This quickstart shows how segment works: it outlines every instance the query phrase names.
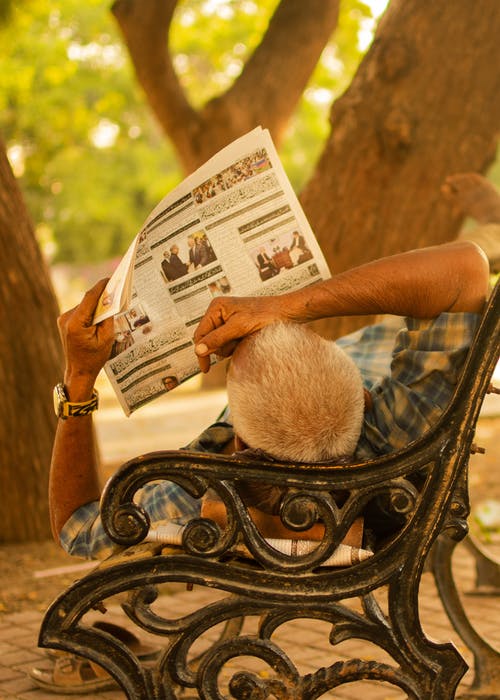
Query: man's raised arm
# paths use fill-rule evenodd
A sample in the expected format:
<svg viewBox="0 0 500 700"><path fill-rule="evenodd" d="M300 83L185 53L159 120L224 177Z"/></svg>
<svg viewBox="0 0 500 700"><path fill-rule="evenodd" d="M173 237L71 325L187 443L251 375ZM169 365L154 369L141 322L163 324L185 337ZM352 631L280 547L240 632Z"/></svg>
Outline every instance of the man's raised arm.
<svg viewBox="0 0 500 700"><path fill-rule="evenodd" d="M201 369L206 372L210 365L210 354L229 356L240 339L273 322L285 321L302 323L328 317L356 315L391 314L421 318L433 318L444 312L466 311L481 312L487 296L489 266L485 255L477 245L466 240L407 252L383 258L351 269L310 287L279 296L267 297L219 297L213 300L195 332L196 351Z"/></svg>
<svg viewBox="0 0 500 700"><path fill-rule="evenodd" d="M49 480L49 504L52 530L57 541L62 527L77 508L100 497L97 473L97 458L95 454L91 414L59 418L53 450ZM92 320L96 306L107 280L101 280L89 291L78 306L59 317L58 324L66 359L64 386L67 399L72 402L85 402L91 399L95 381L100 370L109 357L114 337L114 325L112 317L94 326Z"/></svg>

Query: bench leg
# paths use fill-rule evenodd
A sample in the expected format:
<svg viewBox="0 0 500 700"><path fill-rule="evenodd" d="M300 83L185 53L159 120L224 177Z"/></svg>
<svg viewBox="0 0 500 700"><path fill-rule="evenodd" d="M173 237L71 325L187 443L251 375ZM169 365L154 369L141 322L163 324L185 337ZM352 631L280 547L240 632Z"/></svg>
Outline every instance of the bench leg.
<svg viewBox="0 0 500 700"><path fill-rule="evenodd" d="M490 556L476 539L469 534L464 540L464 544L475 559L476 569L476 588L472 591L467 595L480 595L484 592L494 595L500 595L500 561Z"/></svg>
<svg viewBox="0 0 500 700"><path fill-rule="evenodd" d="M459 700L500 700L500 654L487 643L478 633L472 625L469 620L459 596L453 576L451 561L454 550L457 543L445 534L439 537L434 546L432 553L432 570L441 600L451 622L465 644L472 652L474 656L474 679L469 693L459 696Z"/></svg>

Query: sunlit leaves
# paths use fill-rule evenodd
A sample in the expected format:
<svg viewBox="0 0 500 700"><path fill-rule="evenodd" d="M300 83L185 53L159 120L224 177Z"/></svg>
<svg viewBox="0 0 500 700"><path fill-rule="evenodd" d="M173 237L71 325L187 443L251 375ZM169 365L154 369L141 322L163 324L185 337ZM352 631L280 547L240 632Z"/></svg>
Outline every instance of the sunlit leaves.
<svg viewBox="0 0 500 700"><path fill-rule="evenodd" d="M170 46L175 56L175 66L193 104L199 106L215 95L225 90L239 74L248 55L257 47L279 0L261 0L257 3L250 0L182 0L178 4L170 34Z"/></svg>
<svg viewBox="0 0 500 700"><path fill-rule="evenodd" d="M79 260L100 259L123 253L150 209L181 176L171 146L162 138L137 87L107 4L95 0L84 3L69 0L56 4L46 0L28 0L17 5L9 26L1 33L2 69L0 76L0 128L10 153L16 156L19 173L23 172L22 186L37 229L43 232L43 242L56 240L56 259Z"/></svg>

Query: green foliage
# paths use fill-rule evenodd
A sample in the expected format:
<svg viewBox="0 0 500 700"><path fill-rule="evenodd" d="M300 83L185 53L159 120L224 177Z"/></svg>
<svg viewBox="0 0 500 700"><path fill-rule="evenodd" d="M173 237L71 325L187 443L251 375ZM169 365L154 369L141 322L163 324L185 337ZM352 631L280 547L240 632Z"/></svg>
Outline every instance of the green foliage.
<svg viewBox="0 0 500 700"><path fill-rule="evenodd" d="M3 70L0 75L0 127L27 200L28 206L47 250L55 249L55 260L79 261L99 260L123 253L151 208L179 180L180 174L171 145L161 136L135 83L128 60L107 5L99 0L89 0L85 3L68 0L55 5L48 0L28 0L17 5L11 22L1 34Z"/></svg>
<svg viewBox="0 0 500 700"><path fill-rule="evenodd" d="M75 1L26 0L15 4L8 26L0 30L2 69L0 76L0 131L3 135L42 243L48 251L54 247L56 260L87 262L122 254L155 203L182 178L172 147L159 131L136 84L126 52L106 2L99 0ZM170 34L176 68L190 100L197 106L225 90L240 72L246 58L258 44L278 0L183 0L179 5ZM331 100L346 88L362 54L357 42L360 25L370 17L370 11L362 0L344 0L338 32L324 53L292 121L282 151L284 164L297 190L311 171L328 129L328 113ZM0 0L0 11L12 4Z"/></svg>
<svg viewBox="0 0 500 700"><path fill-rule="evenodd" d="M170 47L175 56L174 63L182 84L188 94L193 105L198 107L217 94L228 88L234 79L240 73L246 59L258 44L277 5L279 0L261 0L257 2L250 0L181 0L175 14L170 34Z"/></svg>

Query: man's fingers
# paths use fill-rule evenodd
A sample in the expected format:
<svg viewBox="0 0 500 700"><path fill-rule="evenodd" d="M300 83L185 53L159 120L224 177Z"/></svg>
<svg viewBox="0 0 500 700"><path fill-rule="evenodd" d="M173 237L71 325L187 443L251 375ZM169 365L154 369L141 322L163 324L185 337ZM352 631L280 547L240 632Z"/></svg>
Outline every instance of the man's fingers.
<svg viewBox="0 0 500 700"><path fill-rule="evenodd" d="M198 325L194 333L194 340L195 344L199 343L202 339L224 323L224 315L222 306L222 302L218 300L213 300Z"/></svg>
<svg viewBox="0 0 500 700"><path fill-rule="evenodd" d="M57 318L57 323L60 334L66 325L69 319L76 309L76 307L73 308L63 313Z"/></svg>
<svg viewBox="0 0 500 700"><path fill-rule="evenodd" d="M195 352L198 357L199 366L204 373L208 372L210 365L210 354L218 350L218 346L213 343L215 333L215 342L217 342L217 328L224 328L224 317L220 302L217 300L212 301L196 329L193 338L195 346Z"/></svg>
<svg viewBox="0 0 500 700"><path fill-rule="evenodd" d="M268 308L273 302L268 300L240 297L226 297L213 300L210 304L194 333L195 351L202 371L208 371L210 354L214 354L226 357L230 356L241 339L252 333L276 319L276 313L269 313Z"/></svg>
<svg viewBox="0 0 500 700"><path fill-rule="evenodd" d="M232 341L217 349L215 353L218 360L222 360L231 356L237 346L239 341ZM202 372L207 373L211 366L210 356L212 353L206 354L198 354L198 362ZM204 352L206 347L203 343L201 346L196 346L196 351L200 350Z"/></svg>
<svg viewBox="0 0 500 700"><path fill-rule="evenodd" d="M209 371L211 363L210 362L210 356L204 357L202 356L198 356L198 362L200 369L203 373L207 373Z"/></svg>
<svg viewBox="0 0 500 700"><path fill-rule="evenodd" d="M235 335L236 329L233 330L231 321L230 319L227 323L204 336L200 341L195 344L195 351L198 357L206 357L213 353L218 354L223 354L223 349L230 343L237 341L240 336L240 332L236 338Z"/></svg>
<svg viewBox="0 0 500 700"><path fill-rule="evenodd" d="M65 352L68 350L68 341L74 349L75 344L89 344L95 347L99 345L111 347L114 337L114 322L111 318L93 327L93 315L99 299L107 283L108 279L102 279L93 286L85 295L79 305L61 314L57 320L58 329Z"/></svg>
<svg viewBox="0 0 500 700"><path fill-rule="evenodd" d="M112 342L114 339L114 321L113 316L102 321L96 325L96 330L100 341L105 342Z"/></svg>
<svg viewBox="0 0 500 700"><path fill-rule="evenodd" d="M110 278L105 278L100 280L90 289L86 293L76 310L78 314L83 319L85 325L92 325L93 316L99 300Z"/></svg>
<svg viewBox="0 0 500 700"><path fill-rule="evenodd" d="M240 341L238 340L234 340L228 343L227 343L219 349L217 354L222 358L226 358L231 356L236 348Z"/></svg>

